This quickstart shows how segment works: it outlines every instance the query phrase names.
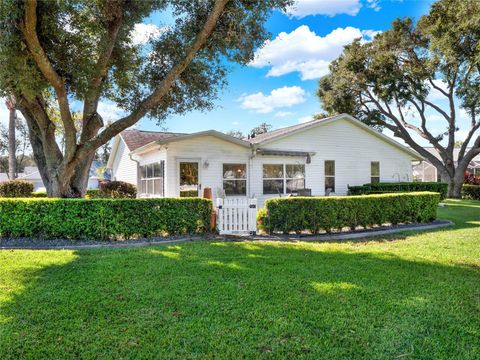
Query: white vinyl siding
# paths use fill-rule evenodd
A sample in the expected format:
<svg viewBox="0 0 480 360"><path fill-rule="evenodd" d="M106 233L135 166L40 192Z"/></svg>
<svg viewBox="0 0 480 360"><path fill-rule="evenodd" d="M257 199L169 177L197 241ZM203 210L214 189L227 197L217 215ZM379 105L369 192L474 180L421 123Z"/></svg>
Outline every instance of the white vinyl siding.
<svg viewBox="0 0 480 360"><path fill-rule="evenodd" d="M129 155L130 152L126 146L124 140L120 139L115 159L112 165L112 180L123 181L137 186L137 163L130 158Z"/></svg>

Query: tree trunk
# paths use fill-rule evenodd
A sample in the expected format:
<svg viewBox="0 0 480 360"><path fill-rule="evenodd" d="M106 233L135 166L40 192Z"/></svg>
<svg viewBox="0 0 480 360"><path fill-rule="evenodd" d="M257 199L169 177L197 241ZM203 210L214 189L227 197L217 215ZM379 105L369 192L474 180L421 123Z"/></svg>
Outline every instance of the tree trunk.
<svg viewBox="0 0 480 360"><path fill-rule="evenodd" d="M16 111L14 103L11 98L7 102L10 102L8 107L9 111L9 115L8 138L8 161L9 167L8 176L10 180L14 180L16 177L16 140L15 136L16 124Z"/></svg>
<svg viewBox="0 0 480 360"><path fill-rule="evenodd" d="M448 189L447 196L448 198L459 199L462 197L462 188L464 181L464 175L469 163L467 161L463 161L458 164L456 168L452 168L450 172L448 172L444 169L439 169L441 176L441 181L448 184ZM450 174L453 173L453 175Z"/></svg>

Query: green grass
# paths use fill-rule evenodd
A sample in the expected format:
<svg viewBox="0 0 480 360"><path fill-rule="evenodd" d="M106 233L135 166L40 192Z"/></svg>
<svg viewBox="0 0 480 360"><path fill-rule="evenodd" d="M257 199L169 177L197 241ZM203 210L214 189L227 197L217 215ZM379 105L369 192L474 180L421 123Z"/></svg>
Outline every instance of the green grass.
<svg viewBox="0 0 480 360"><path fill-rule="evenodd" d="M449 207L438 210L440 217L456 221L456 227L427 232L407 233L368 241L316 243L208 242L185 243L180 245L111 250L107 249L76 251L0 251L0 354L1 359L34 358L260 358L403 359L478 359L480 352L480 201L448 201Z"/></svg>

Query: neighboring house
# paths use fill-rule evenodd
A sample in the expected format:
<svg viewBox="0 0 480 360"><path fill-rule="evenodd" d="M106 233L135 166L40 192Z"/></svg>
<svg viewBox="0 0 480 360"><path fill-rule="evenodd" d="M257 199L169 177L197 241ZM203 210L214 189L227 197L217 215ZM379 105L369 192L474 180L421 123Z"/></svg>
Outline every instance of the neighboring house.
<svg viewBox="0 0 480 360"><path fill-rule="evenodd" d="M23 173L18 174L17 180L25 180L33 183L35 193L36 191L46 191L46 189L41 178L39 171L37 167L25 167ZM97 189L99 185L99 181L100 179L97 174L97 169L104 165L98 161L94 161L90 169L90 174L88 182L88 189ZM9 180L6 173L0 173L0 182Z"/></svg>
<svg viewBox="0 0 480 360"><path fill-rule="evenodd" d="M205 187L211 188L214 196L236 196L257 197L261 206L266 198L284 196L305 189L315 196L334 194L343 195L347 193L348 186L381 181L412 181L412 161L424 160L415 152L348 115L343 115L307 122L273 131L248 139L238 139L214 130L188 134L126 130L115 138L107 168L112 169L112 179L124 181L137 185L139 197L158 197L199 196Z"/></svg>
<svg viewBox="0 0 480 360"><path fill-rule="evenodd" d="M413 177L414 181L429 182L440 182L440 175L435 166L431 164L428 160L423 160L425 161L414 162L413 167ZM467 172L475 176L480 176L480 155L477 155L470 163ZM425 149L435 156L440 159L440 155L436 149L432 147L425 147ZM455 164L456 166L460 148L455 148L453 156L455 160Z"/></svg>

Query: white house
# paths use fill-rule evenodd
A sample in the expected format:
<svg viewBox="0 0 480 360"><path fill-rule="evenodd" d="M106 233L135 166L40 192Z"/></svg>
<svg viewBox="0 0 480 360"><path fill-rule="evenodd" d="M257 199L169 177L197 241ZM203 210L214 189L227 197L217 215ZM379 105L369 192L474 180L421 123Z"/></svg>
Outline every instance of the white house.
<svg viewBox="0 0 480 360"><path fill-rule="evenodd" d="M374 181L391 182L412 180L412 161L423 160L419 154L346 114L308 122L276 130L248 139L238 139L214 130L188 134L126 130L115 138L107 168L112 169L112 179L129 182L138 186L139 197L158 197L199 196L205 187L211 188L214 196L234 196L257 197L261 206L265 199L299 192L319 196L332 194L343 195L347 193L348 185L358 185Z"/></svg>

